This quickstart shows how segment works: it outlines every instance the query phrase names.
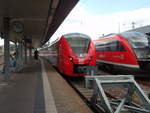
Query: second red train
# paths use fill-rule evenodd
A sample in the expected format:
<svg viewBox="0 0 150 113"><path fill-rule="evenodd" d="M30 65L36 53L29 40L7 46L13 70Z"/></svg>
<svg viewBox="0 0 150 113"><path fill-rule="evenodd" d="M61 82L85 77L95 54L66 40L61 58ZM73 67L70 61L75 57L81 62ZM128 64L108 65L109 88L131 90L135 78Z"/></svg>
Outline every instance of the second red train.
<svg viewBox="0 0 150 113"><path fill-rule="evenodd" d="M122 33L117 34L113 34L103 37L102 37L94 41L96 47L97 61L98 65L103 65L104 67L106 66L112 68L115 66L138 69L147 69L147 67L150 63L150 46L149 39L150 39L147 35L137 32L124 32Z"/></svg>

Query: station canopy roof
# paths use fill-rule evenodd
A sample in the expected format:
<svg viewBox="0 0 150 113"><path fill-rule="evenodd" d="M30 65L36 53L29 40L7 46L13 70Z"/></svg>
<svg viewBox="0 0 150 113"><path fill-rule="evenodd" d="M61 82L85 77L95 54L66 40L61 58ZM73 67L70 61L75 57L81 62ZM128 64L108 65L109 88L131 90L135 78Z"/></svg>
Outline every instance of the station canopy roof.
<svg viewBox="0 0 150 113"><path fill-rule="evenodd" d="M144 26L136 28L129 30L128 31L140 32L141 33L150 34L150 25L145 25L147 26Z"/></svg>
<svg viewBox="0 0 150 113"><path fill-rule="evenodd" d="M10 27L9 26L10 32L9 30L10 39L11 41L16 42L20 42L25 40L28 42L32 42L32 47L37 48L35 47L39 47L46 43L49 39L54 33L72 9L77 3L80 0L0 0L0 32L3 34L4 30L4 18L8 18L10 19L9 23ZM3 35L0 36L2 36L2 38L4 38Z"/></svg>

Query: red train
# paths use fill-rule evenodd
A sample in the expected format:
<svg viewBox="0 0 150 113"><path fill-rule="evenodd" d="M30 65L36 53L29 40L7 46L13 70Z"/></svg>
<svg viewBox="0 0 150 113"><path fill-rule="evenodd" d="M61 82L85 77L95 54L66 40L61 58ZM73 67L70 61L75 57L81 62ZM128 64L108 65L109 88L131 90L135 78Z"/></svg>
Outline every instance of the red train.
<svg viewBox="0 0 150 113"><path fill-rule="evenodd" d="M124 33L114 34L113 34L94 40L96 47L97 63L100 65L106 66L112 68L115 66L131 68L139 69L146 69L146 67L150 62L150 50L149 41L149 37L141 33L137 32L122 32Z"/></svg>
<svg viewBox="0 0 150 113"><path fill-rule="evenodd" d="M70 33L68 34L62 35L60 39L54 42L50 47L46 48L48 52L47 55L48 60L62 73L68 76L82 76L86 75L88 71L94 69L96 66L96 53L95 46L90 37L84 34L78 33Z"/></svg>

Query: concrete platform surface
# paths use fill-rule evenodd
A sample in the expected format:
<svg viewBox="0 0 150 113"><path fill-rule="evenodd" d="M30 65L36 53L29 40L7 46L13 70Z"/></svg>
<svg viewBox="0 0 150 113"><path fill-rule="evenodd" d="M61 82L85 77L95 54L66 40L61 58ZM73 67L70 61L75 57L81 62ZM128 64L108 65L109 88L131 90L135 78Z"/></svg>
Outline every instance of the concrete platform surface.
<svg viewBox="0 0 150 113"><path fill-rule="evenodd" d="M55 70L51 65L46 62L46 60L36 61L32 59L30 59L25 68L24 68L22 73L13 73L9 82L4 82L1 78L0 83L0 113L92 113L92 112L85 104L76 93L67 83ZM2 79L2 74L0 74L0 75Z"/></svg>

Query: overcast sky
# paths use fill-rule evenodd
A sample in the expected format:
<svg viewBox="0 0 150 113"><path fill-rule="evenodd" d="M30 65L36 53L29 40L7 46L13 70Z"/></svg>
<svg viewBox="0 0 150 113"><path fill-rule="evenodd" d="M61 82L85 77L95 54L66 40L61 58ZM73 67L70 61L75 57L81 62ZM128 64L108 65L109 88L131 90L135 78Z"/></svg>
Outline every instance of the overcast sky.
<svg viewBox="0 0 150 113"><path fill-rule="evenodd" d="M132 29L132 24L134 21L135 25L134 24L135 28L147 25L150 25L150 0L124 0L126 1L120 0L80 0L78 3L65 20L53 36L52 41L64 34L72 32L79 32L84 33L88 35L93 39L95 39L99 37L103 34L115 33L125 31L131 29Z"/></svg>

